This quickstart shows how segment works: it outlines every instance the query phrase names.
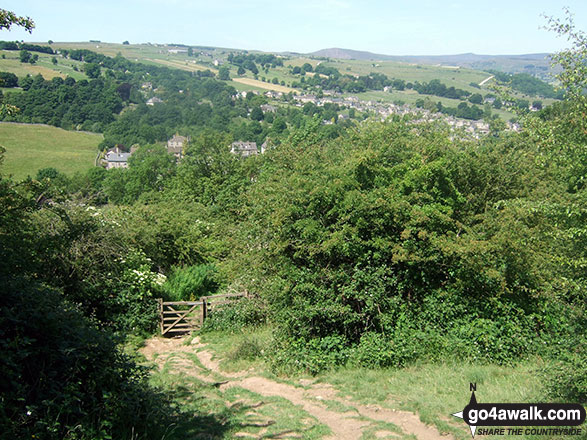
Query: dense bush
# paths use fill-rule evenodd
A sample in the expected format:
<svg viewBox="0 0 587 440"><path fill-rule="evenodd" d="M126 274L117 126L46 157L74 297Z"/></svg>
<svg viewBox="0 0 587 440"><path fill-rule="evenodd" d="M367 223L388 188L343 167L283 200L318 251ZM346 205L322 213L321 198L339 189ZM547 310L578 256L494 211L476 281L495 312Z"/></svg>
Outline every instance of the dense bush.
<svg viewBox="0 0 587 440"><path fill-rule="evenodd" d="M36 235L33 242L34 252L30 259L32 263L26 272L49 284L62 290L65 297L72 302L78 304L86 315L95 319L103 325L121 331L147 331L155 329L157 308L155 300L165 279L153 267L152 261L129 237L124 235L120 223L102 210L92 207L81 207L74 204L64 203L38 210L31 215L31 227Z"/></svg>
<svg viewBox="0 0 587 440"><path fill-rule="evenodd" d="M1 278L3 302L0 308L0 369L3 373L0 382L0 438L72 439L118 439L161 438L172 419L167 400L148 386L145 372L117 349L113 341L104 333L93 327L75 307L63 300L58 292L24 280L9 281Z"/></svg>
<svg viewBox="0 0 587 440"><path fill-rule="evenodd" d="M163 287L166 296L169 301L195 301L204 296L214 294L219 285L215 279L216 270L213 265L202 264L202 265L182 267L183 268L175 268L168 278Z"/></svg>
<svg viewBox="0 0 587 440"><path fill-rule="evenodd" d="M569 199L557 175L539 165L537 145L517 137L483 141L482 145L452 140L442 126L410 125L410 120L399 120L383 125L365 126L348 138L317 142L309 133L281 146L267 161L256 185L252 188L247 209L250 222L243 227L258 245L247 256L258 255L254 263L245 266L259 288L264 287L264 294L279 329L276 364L297 365L311 372L348 361L371 366L402 366L419 359L461 358L485 362L510 363L534 352L543 340L556 332L556 316L569 305L557 299L573 291L573 283L553 291L551 282L560 270L560 259L570 252L550 239L556 209L545 212L546 201L558 197ZM560 233L569 226L558 225Z"/></svg>
<svg viewBox="0 0 587 440"><path fill-rule="evenodd" d="M240 299L219 307L210 314L204 323L202 330L203 332L220 330L232 332L239 331L244 327L249 326L257 326L267 322L267 312L266 307L259 299Z"/></svg>
<svg viewBox="0 0 587 440"><path fill-rule="evenodd" d="M550 363L544 371L549 395L553 398L563 402L578 402L583 404L587 404L587 375L585 375L585 365L587 365L587 347L585 341L578 341L577 345L566 347L568 349L560 354L556 360Z"/></svg>

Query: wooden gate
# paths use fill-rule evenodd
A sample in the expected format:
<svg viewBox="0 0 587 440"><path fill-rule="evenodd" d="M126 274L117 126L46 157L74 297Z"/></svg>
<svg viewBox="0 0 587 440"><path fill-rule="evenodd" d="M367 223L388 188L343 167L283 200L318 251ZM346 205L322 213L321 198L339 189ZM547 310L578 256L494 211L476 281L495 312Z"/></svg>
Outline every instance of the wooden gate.
<svg viewBox="0 0 587 440"><path fill-rule="evenodd" d="M190 301L164 302L159 298L160 325L161 335L167 335L185 333L200 329L205 319L219 307L223 305L231 303L235 299L242 297L246 297L247 293L237 293L233 294L225 294L202 297L200 301Z"/></svg>
<svg viewBox="0 0 587 440"><path fill-rule="evenodd" d="M182 333L188 332L201 327L205 314L204 301L190 302L186 301L174 302L164 302L159 299L160 321L160 329L162 335Z"/></svg>

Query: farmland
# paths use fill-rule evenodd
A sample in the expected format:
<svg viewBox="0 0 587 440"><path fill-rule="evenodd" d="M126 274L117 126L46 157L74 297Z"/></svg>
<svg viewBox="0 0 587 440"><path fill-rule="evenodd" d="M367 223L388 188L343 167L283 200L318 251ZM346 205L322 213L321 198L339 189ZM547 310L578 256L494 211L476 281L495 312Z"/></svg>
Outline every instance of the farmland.
<svg viewBox="0 0 587 440"><path fill-rule="evenodd" d="M485 95L493 93L494 80L485 81L490 75L486 72L456 65L424 64L392 60L339 59L300 54L276 54L284 65L264 64L256 75L249 70L237 72L237 66L229 61L229 55L241 53L259 55L264 53L253 51L241 51L237 49L176 45L152 44L121 44L97 42L57 42L50 45L55 50L65 49L70 50L86 49L112 57L119 54L132 61L173 68L196 73L208 70L214 75L218 75L220 66L228 70L230 79L226 82L237 90L259 92L268 90L286 93L303 93L303 82L313 77L313 72L295 74L293 69L307 63L314 69L319 65L339 71L341 75L358 78L380 73L391 79L403 80L407 83L439 81L444 85L473 94L478 93ZM57 76L71 76L77 79L85 78L81 62L57 56L58 64L51 64L51 56L41 53L37 65L24 65L20 63L16 52L3 51L5 58L0 60L0 70L14 73L19 76L40 74L47 79ZM360 99L388 103L405 103L413 107L417 101L425 97L411 89L399 90L395 89L386 91L368 90L361 93L343 92L343 96L354 96ZM434 103L440 102L445 107L456 108L462 100L445 97L429 96ZM493 109L493 113L505 120L511 119L513 114L503 109ZM530 101L536 98L515 92L512 96ZM544 104L551 104L554 99L543 99ZM504 57L504 63L509 59Z"/></svg>
<svg viewBox="0 0 587 440"><path fill-rule="evenodd" d="M35 124L24 124L0 123L0 143L6 150L3 166L3 174L12 175L14 179L23 179L29 175L33 177L39 169L53 167L59 171L70 175L78 171L83 172L94 165L98 145L102 139L102 135L96 134L68 131L58 128Z"/></svg>
<svg viewBox="0 0 587 440"><path fill-rule="evenodd" d="M55 65L51 62L53 55L39 53L39 59L36 64L21 63L19 59L19 53L15 51L0 50L0 54L4 56L0 61L0 71L4 71L12 73L20 77L28 75L34 76L40 74L46 79L51 79L55 77L65 78L66 76L70 76L77 80L86 78L86 75L80 71L83 63L73 60L66 60L61 57L56 57L59 62Z"/></svg>

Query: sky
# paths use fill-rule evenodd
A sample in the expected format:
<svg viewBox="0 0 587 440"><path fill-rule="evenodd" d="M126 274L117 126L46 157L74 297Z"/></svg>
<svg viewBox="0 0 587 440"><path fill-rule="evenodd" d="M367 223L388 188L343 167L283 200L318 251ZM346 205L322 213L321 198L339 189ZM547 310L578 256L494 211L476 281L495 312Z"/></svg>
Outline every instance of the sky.
<svg viewBox="0 0 587 440"><path fill-rule="evenodd" d="M285 51L305 53L335 47L392 55L441 55L465 53L488 54L519 54L552 52L566 48L567 41L542 28L548 23L543 15L563 18L565 5L571 10L578 29L587 30L587 2L583 0L492 0L480 1L450 0L444 1L422 0L186 0L3 0L0 7L32 18L37 24L31 35L22 30L0 31L0 40L21 40L33 42L66 42L96 40L121 44L125 39L132 43L170 43L280 52Z"/></svg>

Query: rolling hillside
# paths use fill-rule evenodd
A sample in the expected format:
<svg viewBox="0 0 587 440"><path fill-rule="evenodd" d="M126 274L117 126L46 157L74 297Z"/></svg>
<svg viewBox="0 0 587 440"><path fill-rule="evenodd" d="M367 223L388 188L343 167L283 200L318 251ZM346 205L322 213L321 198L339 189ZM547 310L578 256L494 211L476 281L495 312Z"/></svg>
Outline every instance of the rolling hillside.
<svg viewBox="0 0 587 440"><path fill-rule="evenodd" d="M456 66L481 70L492 69L510 73L527 73L539 76L543 76L551 71L549 53L510 55L483 55L471 53L433 56L425 55L416 55L396 56L377 54L369 52L338 48L321 49L308 55L314 57L323 57L343 60L384 61L441 66Z"/></svg>
<svg viewBox="0 0 587 440"><path fill-rule="evenodd" d="M102 135L80 132L67 131L62 129L44 125L28 124L0 123L0 145L6 149L4 160L1 170L3 175L12 175L16 180L25 178L30 175L34 177L39 169L50 167L55 168L59 171L70 175L78 171L84 171L93 166L97 151L97 147L102 139Z"/></svg>

